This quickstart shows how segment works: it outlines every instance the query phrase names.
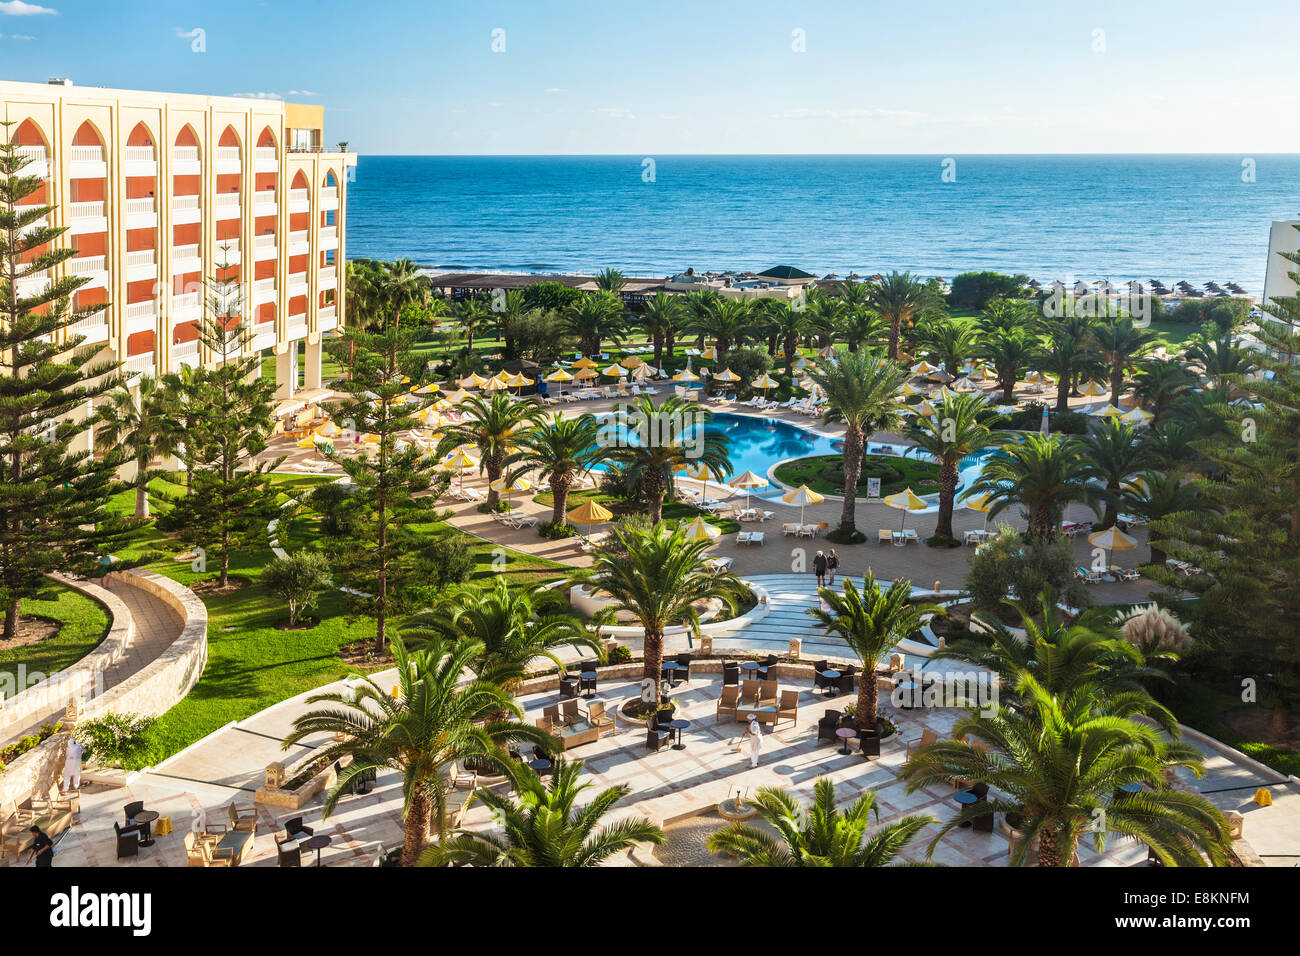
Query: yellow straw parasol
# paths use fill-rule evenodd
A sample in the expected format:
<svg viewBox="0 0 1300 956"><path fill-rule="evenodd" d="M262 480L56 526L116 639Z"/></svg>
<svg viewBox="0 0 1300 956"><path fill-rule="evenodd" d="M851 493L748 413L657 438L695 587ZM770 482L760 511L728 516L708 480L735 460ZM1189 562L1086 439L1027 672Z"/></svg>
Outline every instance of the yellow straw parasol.
<svg viewBox="0 0 1300 956"><path fill-rule="evenodd" d="M485 391L491 391L504 390L510 387L508 382L500 380L502 379L495 377L486 382L481 388Z"/></svg>
<svg viewBox="0 0 1300 956"><path fill-rule="evenodd" d="M1144 425L1155 417L1153 414L1140 407L1134 407L1129 410L1122 416L1121 421L1132 424Z"/></svg>
<svg viewBox="0 0 1300 956"><path fill-rule="evenodd" d="M631 376L636 379L644 379L650 377L654 371L653 367L646 363L642 363L631 370Z"/></svg>
<svg viewBox="0 0 1300 956"><path fill-rule="evenodd" d="M572 364L574 368L583 369L589 369L597 367L597 363L591 359L584 356Z"/></svg>
<svg viewBox="0 0 1300 956"><path fill-rule="evenodd" d="M913 493L909 486L904 491L887 496L882 499L886 505L902 511L902 520L900 524L900 529L904 526L907 512L912 511L922 511L928 509L928 504Z"/></svg>
<svg viewBox="0 0 1300 956"><path fill-rule="evenodd" d="M479 375L476 371L472 373L459 381L459 385L463 388L477 388L483 386L488 380Z"/></svg>
<svg viewBox="0 0 1300 956"><path fill-rule="evenodd" d="M751 383L752 387L765 390L778 387L779 383L775 380L771 378L770 374L765 372L761 377Z"/></svg>
<svg viewBox="0 0 1300 956"><path fill-rule="evenodd" d="M598 377L598 373L591 367L582 367L574 376L574 380L581 381L585 381L594 379Z"/></svg>
<svg viewBox="0 0 1300 956"><path fill-rule="evenodd" d="M940 370L937 366L932 365L927 361L923 360L911 368L911 372L915 375L926 375Z"/></svg>
<svg viewBox="0 0 1300 956"><path fill-rule="evenodd" d="M783 494L781 499L784 503L792 505L799 505L801 509L800 524L803 524L804 510L807 505L816 505L821 503L825 500L823 496L813 491L804 484Z"/></svg>
<svg viewBox="0 0 1300 956"><path fill-rule="evenodd" d="M699 357L703 360L713 361L716 357L716 347L710 346L703 351Z"/></svg>
<svg viewBox="0 0 1300 956"><path fill-rule="evenodd" d="M701 516L696 518L680 528L688 541L715 541L721 536L721 529L707 523Z"/></svg>
<svg viewBox="0 0 1300 956"><path fill-rule="evenodd" d="M544 378L549 382L568 382L573 380L574 376L563 369L559 369Z"/></svg>
<svg viewBox="0 0 1300 956"><path fill-rule="evenodd" d="M617 378L626 375L626 370L615 363L613 363L606 368L601 370L601 374L605 376Z"/></svg>
<svg viewBox="0 0 1300 956"><path fill-rule="evenodd" d="M634 370L643 366L646 364L640 357L634 355L626 358L620 363L623 367L629 370Z"/></svg>
<svg viewBox="0 0 1300 956"><path fill-rule="evenodd" d="M613 517L613 513L596 502L589 501L568 512L567 519L575 523L587 525L600 523L609 520Z"/></svg>
<svg viewBox="0 0 1300 956"><path fill-rule="evenodd" d="M438 408L442 402L446 402L448 407L453 406L469 397L469 393L459 387L456 391L447 396L434 406L440 410L446 410L446 408Z"/></svg>
<svg viewBox="0 0 1300 956"><path fill-rule="evenodd" d="M748 470L743 473L732 478L728 483L731 488L746 489L746 508L749 508L749 490L758 487L766 487L769 483L767 479Z"/></svg>
<svg viewBox="0 0 1300 956"><path fill-rule="evenodd" d="M836 353L834 347L830 345L828 345L819 350L817 354L822 358L832 358L836 357Z"/></svg>
<svg viewBox="0 0 1300 956"><path fill-rule="evenodd" d="M673 381L682 382L698 382L700 377L688 368L680 371L671 377Z"/></svg>
<svg viewBox="0 0 1300 956"><path fill-rule="evenodd" d="M1100 383L1093 381L1088 381L1079 388L1080 394L1092 397L1098 397L1106 394L1106 390Z"/></svg>
<svg viewBox="0 0 1300 956"><path fill-rule="evenodd" d="M1122 417L1125 412L1113 404L1111 404L1099 411L1095 411L1091 413L1095 416L1105 418Z"/></svg>
<svg viewBox="0 0 1300 956"><path fill-rule="evenodd" d="M426 384L414 387L410 390L412 394L421 395L429 395L440 390L439 386L435 383L428 383Z"/></svg>

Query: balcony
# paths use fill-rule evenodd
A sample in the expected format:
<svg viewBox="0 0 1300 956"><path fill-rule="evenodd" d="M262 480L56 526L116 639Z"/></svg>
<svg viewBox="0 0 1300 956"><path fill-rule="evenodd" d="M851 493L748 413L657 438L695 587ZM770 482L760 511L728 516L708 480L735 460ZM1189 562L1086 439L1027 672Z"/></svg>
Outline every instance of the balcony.
<svg viewBox="0 0 1300 956"><path fill-rule="evenodd" d="M41 179L50 179L48 152L44 146L18 146L17 154L28 161L26 165L20 169L19 176L35 176Z"/></svg>
<svg viewBox="0 0 1300 956"><path fill-rule="evenodd" d="M143 176L154 177L157 173L157 161L153 146L134 147L128 146L122 150L122 167L123 175L130 177L135 176Z"/></svg>
<svg viewBox="0 0 1300 956"><path fill-rule="evenodd" d="M254 192L254 217L273 216L278 212L278 205L275 189L265 189Z"/></svg>
<svg viewBox="0 0 1300 956"><path fill-rule="evenodd" d="M185 195L183 196L174 196L172 200L172 220L175 225L198 223L201 219L200 197L196 195Z"/></svg>
<svg viewBox="0 0 1300 956"><path fill-rule="evenodd" d="M157 205L153 196L125 200L125 208L124 225L126 229L153 228L157 226Z"/></svg>
<svg viewBox="0 0 1300 956"><path fill-rule="evenodd" d="M276 298L276 287L274 278L267 278L254 281L252 289L252 301L254 308L270 302L274 302Z"/></svg>
<svg viewBox="0 0 1300 956"><path fill-rule="evenodd" d="M216 174L240 173L242 169L241 151L239 147L218 147L216 151Z"/></svg>
<svg viewBox="0 0 1300 956"><path fill-rule="evenodd" d="M250 349L256 353L275 346L277 339L275 329L275 322L260 323L253 327L253 335Z"/></svg>
<svg viewBox="0 0 1300 956"><path fill-rule="evenodd" d="M307 319L305 314L289 316L286 331L286 340L298 340L306 337L308 332L308 326Z"/></svg>
<svg viewBox="0 0 1300 956"><path fill-rule="evenodd" d="M50 217L46 215L35 221L24 226L19 229L19 235L24 237L33 232L39 229L50 227ZM22 215L24 209L20 206L15 208L16 215Z"/></svg>
<svg viewBox="0 0 1300 956"><path fill-rule="evenodd" d="M185 246L173 247L171 257L173 275L181 275L201 272L203 267L199 244L194 244Z"/></svg>
<svg viewBox="0 0 1300 956"><path fill-rule="evenodd" d="M337 271L335 266L331 265L322 267L319 273L318 288L322 291L327 289L336 287L337 283Z"/></svg>
<svg viewBox="0 0 1300 956"><path fill-rule="evenodd" d="M287 285L287 297L291 299L298 296L304 296L308 294L308 283L305 273L298 273L290 276Z"/></svg>
<svg viewBox="0 0 1300 956"><path fill-rule="evenodd" d="M327 225L321 227L319 234L318 246L321 251L330 251L338 248L338 233L336 225Z"/></svg>
<svg viewBox="0 0 1300 956"><path fill-rule="evenodd" d="M278 173L279 165L277 152L274 147L257 147L254 151L255 173Z"/></svg>
<svg viewBox="0 0 1300 956"><path fill-rule="evenodd" d="M197 146L173 147L172 156L172 167L171 171L173 175L195 175L200 174L202 170L200 150Z"/></svg>
<svg viewBox="0 0 1300 956"><path fill-rule="evenodd" d="M299 255L305 255L310 251L309 238L307 230L302 230L290 233L289 238L288 252L290 256Z"/></svg>
<svg viewBox="0 0 1300 956"><path fill-rule="evenodd" d="M17 278L17 295L21 298L32 297L45 290L50 281L49 270L45 269L28 276Z"/></svg>
<svg viewBox="0 0 1300 956"><path fill-rule="evenodd" d="M273 234L269 235L255 236L253 244L254 261L263 261L275 259L277 255L277 245L276 238Z"/></svg>
<svg viewBox="0 0 1300 956"><path fill-rule="evenodd" d="M239 239L216 240L216 251L214 255L214 265L218 267L235 266L241 264L241 245Z"/></svg>
<svg viewBox="0 0 1300 956"><path fill-rule="evenodd" d="M155 357L153 351L145 353L129 356L124 361L123 370L128 376L143 375L153 376L155 369Z"/></svg>
<svg viewBox="0 0 1300 956"><path fill-rule="evenodd" d="M152 300L129 304L125 307L124 314L127 335L145 331L154 331L157 326L158 314L156 302Z"/></svg>
<svg viewBox="0 0 1300 956"><path fill-rule="evenodd" d="M239 219L241 214L240 195L236 192L217 195L215 202L215 219L221 221Z"/></svg>
<svg viewBox="0 0 1300 956"><path fill-rule="evenodd" d="M107 288L108 273L106 256L102 255L95 256L81 256L68 260L66 266L68 275L78 278L88 280L79 288L94 288L98 287Z"/></svg>
<svg viewBox="0 0 1300 956"><path fill-rule="evenodd" d="M71 202L68 207L69 217L69 235L75 235L96 234L106 232L108 227L105 203L100 201L97 202Z"/></svg>
<svg viewBox="0 0 1300 956"><path fill-rule="evenodd" d="M73 324L68 331L71 336L84 336L85 340L82 345L96 344L108 341L108 327L106 311L103 307L92 314Z"/></svg>
<svg viewBox="0 0 1300 956"><path fill-rule="evenodd" d="M319 204L321 211L337 210L339 207L338 187L334 186L332 187L323 187L320 192L319 200Z"/></svg>
<svg viewBox="0 0 1300 956"><path fill-rule="evenodd" d="M202 300L198 291L179 294L173 294L172 299L172 310L174 321L179 322L201 319L202 311Z"/></svg>
<svg viewBox="0 0 1300 956"><path fill-rule="evenodd" d="M291 214L296 213L305 213L310 212L310 202L309 191L303 187L298 189L291 189L289 192L289 211Z"/></svg>
<svg viewBox="0 0 1300 956"><path fill-rule="evenodd" d="M70 179L102 179L106 177L107 171L104 149L100 146L72 146L69 150L69 167L68 174Z"/></svg>
<svg viewBox="0 0 1300 956"><path fill-rule="evenodd" d="M199 365L199 343L197 339L185 342L173 343L170 349L171 366L173 373L179 372L182 366L189 366L193 367Z"/></svg>
<svg viewBox="0 0 1300 956"><path fill-rule="evenodd" d="M158 273L158 266L156 250L146 249L126 253L127 281L132 282L156 278Z"/></svg>
<svg viewBox="0 0 1300 956"><path fill-rule="evenodd" d="M322 333L332 331L337 328L337 318L336 305L329 305L320 307L318 314L318 331Z"/></svg>

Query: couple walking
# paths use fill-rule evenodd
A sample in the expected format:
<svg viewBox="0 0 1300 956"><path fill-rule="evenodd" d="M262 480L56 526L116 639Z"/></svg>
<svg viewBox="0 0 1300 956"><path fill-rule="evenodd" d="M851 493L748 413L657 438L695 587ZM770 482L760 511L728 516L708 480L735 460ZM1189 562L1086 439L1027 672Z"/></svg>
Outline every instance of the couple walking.
<svg viewBox="0 0 1300 956"><path fill-rule="evenodd" d="M834 586L836 570L839 566L839 560L836 550L831 548L828 555L821 551L817 552L813 562L813 569L817 579L817 586Z"/></svg>

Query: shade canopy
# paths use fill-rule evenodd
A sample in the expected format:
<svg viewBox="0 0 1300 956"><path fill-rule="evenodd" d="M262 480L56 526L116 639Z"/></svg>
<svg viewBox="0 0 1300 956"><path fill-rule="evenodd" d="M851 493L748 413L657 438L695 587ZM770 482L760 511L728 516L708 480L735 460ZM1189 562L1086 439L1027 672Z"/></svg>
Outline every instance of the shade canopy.
<svg viewBox="0 0 1300 956"><path fill-rule="evenodd" d="M462 471L475 467L479 464L478 460L469 455L463 450L458 450L448 458L439 463L439 467L447 470Z"/></svg>
<svg viewBox="0 0 1300 956"><path fill-rule="evenodd" d="M918 375L926 375L938 371L938 367L930 364L928 361L923 360L911 368L911 373Z"/></svg>
<svg viewBox="0 0 1300 956"><path fill-rule="evenodd" d="M699 381L699 376L688 368L680 371L672 376L673 381L684 382L694 382Z"/></svg>
<svg viewBox="0 0 1300 956"><path fill-rule="evenodd" d="M559 369L545 377L546 381L551 382L567 382L573 380L573 375L563 369Z"/></svg>
<svg viewBox="0 0 1300 956"><path fill-rule="evenodd" d="M740 381L740 377L728 369L725 369L720 372L716 373L713 377L715 381L732 382Z"/></svg>
<svg viewBox="0 0 1300 956"><path fill-rule="evenodd" d="M582 367L574 376L574 380L585 381L597 378L598 374L593 368L587 367Z"/></svg>
<svg viewBox="0 0 1300 956"><path fill-rule="evenodd" d="M902 512L902 520L900 528L905 524L906 514L910 511L922 511L928 509L928 504L913 493L908 486L901 492L886 496L882 499L885 504Z"/></svg>
<svg viewBox="0 0 1300 956"><path fill-rule="evenodd" d="M833 346L828 345L819 350L817 354L822 358L833 358L837 355Z"/></svg>
<svg viewBox="0 0 1300 956"><path fill-rule="evenodd" d="M574 368L583 369L589 369L597 367L597 363L591 359L584 356L572 364Z"/></svg>
<svg viewBox="0 0 1300 956"><path fill-rule="evenodd" d="M459 385L463 388L477 388L483 386L488 380L479 375L476 371L472 373L459 381Z"/></svg>
<svg viewBox="0 0 1300 956"><path fill-rule="evenodd" d="M1100 410L1093 410L1090 414L1095 416L1104 418L1121 417L1124 415L1124 411L1113 404L1111 404Z"/></svg>
<svg viewBox="0 0 1300 956"><path fill-rule="evenodd" d="M711 346L710 346L701 353L700 358L704 360L714 360L716 357L716 348Z"/></svg>
<svg viewBox="0 0 1300 956"><path fill-rule="evenodd" d="M806 485L802 485L797 488L783 494L781 499L784 503L792 505L799 505L801 509L800 518L800 524L803 524L804 510L807 505L816 505L822 503L825 499L822 495L809 489Z"/></svg>
<svg viewBox="0 0 1300 956"><path fill-rule="evenodd" d="M531 486L531 482L521 477L511 481L503 476L490 484L490 488L500 493L507 494L528 490Z"/></svg>
<svg viewBox="0 0 1300 956"><path fill-rule="evenodd" d="M701 516L680 527L687 540L694 541L713 541L720 537L721 533L720 529L708 523Z"/></svg>
<svg viewBox="0 0 1300 956"><path fill-rule="evenodd" d="M618 378L627 374L625 369L615 363L601 370L601 375Z"/></svg>
<svg viewBox="0 0 1300 956"><path fill-rule="evenodd" d="M1093 397L1098 397L1106 394L1106 389L1100 384L1094 381L1089 381L1080 386L1079 390L1082 395Z"/></svg>
<svg viewBox="0 0 1300 956"><path fill-rule="evenodd" d="M640 357L633 355L622 360L620 364L626 369L633 370L643 366L646 364Z"/></svg>
<svg viewBox="0 0 1300 956"><path fill-rule="evenodd" d="M570 521L580 524L594 524L610 520L613 516L612 512L594 501L589 501L568 512L567 517Z"/></svg>
<svg viewBox="0 0 1300 956"><path fill-rule="evenodd" d="M1095 546L1108 550L1118 550L1123 551L1135 549L1137 543L1136 539L1113 527L1087 535L1089 542Z"/></svg>
<svg viewBox="0 0 1300 956"><path fill-rule="evenodd" d="M766 478L758 475L749 470L732 478L728 483L731 487L740 488L763 487L767 486L769 482Z"/></svg>
<svg viewBox="0 0 1300 956"><path fill-rule="evenodd" d="M779 383L775 380L766 372L756 380L751 383L753 387L765 390L778 387Z"/></svg>

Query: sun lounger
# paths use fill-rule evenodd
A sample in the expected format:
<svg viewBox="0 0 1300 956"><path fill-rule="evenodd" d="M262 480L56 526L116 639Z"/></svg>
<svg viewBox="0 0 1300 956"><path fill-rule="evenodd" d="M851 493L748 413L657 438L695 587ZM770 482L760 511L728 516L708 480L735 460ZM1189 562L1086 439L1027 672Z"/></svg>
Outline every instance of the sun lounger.
<svg viewBox="0 0 1300 956"><path fill-rule="evenodd" d="M814 524L802 524L798 526L797 537L814 537L818 529L818 526Z"/></svg>
<svg viewBox="0 0 1300 956"><path fill-rule="evenodd" d="M731 569L734 563L734 558L727 556L711 559L705 562L708 567L717 572Z"/></svg>
<svg viewBox="0 0 1300 956"><path fill-rule="evenodd" d="M736 544L750 544L763 545L765 541L765 533L761 532L746 532L742 531L737 533L736 540Z"/></svg>
<svg viewBox="0 0 1300 956"><path fill-rule="evenodd" d="M919 543L920 540L918 532L914 529L906 529L902 531L905 542L914 542Z"/></svg>
<svg viewBox="0 0 1300 956"><path fill-rule="evenodd" d="M1139 580L1141 576L1135 568L1123 568L1111 565L1109 569L1111 573L1116 575L1123 581L1132 581Z"/></svg>
<svg viewBox="0 0 1300 956"><path fill-rule="evenodd" d="M785 535L791 535L798 536L800 527L798 523L782 523L782 533Z"/></svg>

